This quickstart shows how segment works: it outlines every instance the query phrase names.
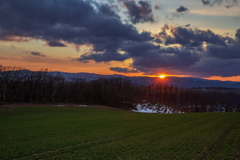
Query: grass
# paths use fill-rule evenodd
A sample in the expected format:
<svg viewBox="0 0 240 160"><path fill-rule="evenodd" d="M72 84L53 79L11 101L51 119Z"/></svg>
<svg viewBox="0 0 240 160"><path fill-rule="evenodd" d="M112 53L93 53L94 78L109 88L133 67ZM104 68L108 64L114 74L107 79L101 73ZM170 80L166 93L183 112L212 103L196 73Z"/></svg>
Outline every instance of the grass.
<svg viewBox="0 0 240 160"><path fill-rule="evenodd" d="M240 113L199 113L166 115L134 113L125 111L111 109L97 108L63 107L39 107L33 106L31 107L22 107L9 109L0 111L0 159L99 159L235 159L240 158Z"/></svg>

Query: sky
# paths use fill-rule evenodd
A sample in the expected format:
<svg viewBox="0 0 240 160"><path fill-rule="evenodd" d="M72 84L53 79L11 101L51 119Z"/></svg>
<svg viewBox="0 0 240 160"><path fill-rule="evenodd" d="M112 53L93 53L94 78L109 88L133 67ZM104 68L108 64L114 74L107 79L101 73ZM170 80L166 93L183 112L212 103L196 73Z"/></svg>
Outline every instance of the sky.
<svg viewBox="0 0 240 160"><path fill-rule="evenodd" d="M171 0L40 0L0 0L0 64L6 66L16 66L36 71L42 68L46 68L51 71L74 72L72 73L84 72L109 75L114 74L119 74L129 76L153 76L161 74L183 77L194 77L218 80L223 80L240 81L240 0L179 0L175 1Z"/></svg>

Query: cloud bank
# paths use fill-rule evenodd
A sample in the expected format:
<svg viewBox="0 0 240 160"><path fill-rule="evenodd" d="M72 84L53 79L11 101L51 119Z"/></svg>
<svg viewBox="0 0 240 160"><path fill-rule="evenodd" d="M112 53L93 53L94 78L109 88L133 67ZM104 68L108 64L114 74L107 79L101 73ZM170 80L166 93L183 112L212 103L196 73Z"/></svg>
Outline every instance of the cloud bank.
<svg viewBox="0 0 240 160"><path fill-rule="evenodd" d="M73 0L69 1L63 0L26 0L22 1L16 0L0 0L0 41L28 42L34 39L45 41L48 47L65 47L69 44L78 46L85 45L91 45L93 50L83 54L75 60L86 63L90 61L100 62L123 61L131 58L133 62L130 68L112 67L110 70L122 73L131 73L142 72L145 74L156 74L160 71L167 71L171 74L176 74L191 75L200 77L217 76L235 76L240 74L238 68L240 68L240 28L236 32L235 37L229 37L216 34L210 30L204 30L189 27L164 25L159 33L154 35L148 32L139 32L133 24L154 22L152 7L149 1L139 1L138 3L134 1L121 0L129 15L132 24L123 22L118 14L112 10L111 6L104 4L100 4L94 1ZM182 13L189 11L186 7L180 6L175 12ZM31 55L41 57L47 56L39 52L31 52ZM202 0L203 4L208 5L213 4L218 2Z"/></svg>

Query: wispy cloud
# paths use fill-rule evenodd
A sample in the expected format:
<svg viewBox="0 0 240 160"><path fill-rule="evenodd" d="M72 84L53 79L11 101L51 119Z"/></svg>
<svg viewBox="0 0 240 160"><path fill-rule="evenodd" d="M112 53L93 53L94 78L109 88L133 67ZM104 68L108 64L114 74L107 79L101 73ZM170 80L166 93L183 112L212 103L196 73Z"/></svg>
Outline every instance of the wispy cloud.
<svg viewBox="0 0 240 160"><path fill-rule="evenodd" d="M139 71L135 69L126 68L125 66L125 68L119 67L111 67L110 70L113 71L121 73L139 73Z"/></svg>
<svg viewBox="0 0 240 160"><path fill-rule="evenodd" d="M210 8L212 9L207 8L203 8L199 9L197 8L191 9L190 15L191 14L204 15L208 16L206 15L217 16L232 16L234 17L239 16L240 18L240 14L239 9L238 7L232 8L231 9L231 13L229 10L222 6L217 6L219 7ZM220 9L223 12L219 12Z"/></svg>
<svg viewBox="0 0 240 160"><path fill-rule="evenodd" d="M218 5L222 5L226 7L227 8L231 8L238 5L240 1L240 0L201 0L204 6L205 5L211 6Z"/></svg>
<svg viewBox="0 0 240 160"><path fill-rule="evenodd" d="M30 51L26 52L29 53L34 56L39 57L48 57L46 55L40 52L28 52Z"/></svg>

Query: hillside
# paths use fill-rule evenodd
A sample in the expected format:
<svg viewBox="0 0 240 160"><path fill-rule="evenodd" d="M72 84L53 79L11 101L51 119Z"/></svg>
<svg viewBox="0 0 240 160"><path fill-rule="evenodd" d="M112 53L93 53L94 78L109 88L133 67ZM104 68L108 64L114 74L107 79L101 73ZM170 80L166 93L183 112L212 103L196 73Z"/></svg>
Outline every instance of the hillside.
<svg viewBox="0 0 240 160"><path fill-rule="evenodd" d="M130 77L119 75L102 75L90 73L77 73L57 72L49 72L50 74L55 75L60 75L65 78L65 79L70 80L78 78L80 79L84 79L88 81L96 80L100 78L116 78L120 77L124 78L129 79L134 83L138 85L142 85L159 84L164 84L176 86L183 88L205 87L214 87L231 88L240 89L240 82L223 81L213 80L208 80L199 78L185 77L167 77L163 80L162 80L157 77Z"/></svg>

